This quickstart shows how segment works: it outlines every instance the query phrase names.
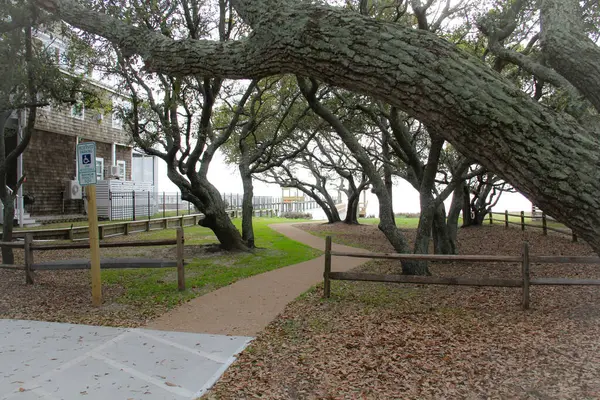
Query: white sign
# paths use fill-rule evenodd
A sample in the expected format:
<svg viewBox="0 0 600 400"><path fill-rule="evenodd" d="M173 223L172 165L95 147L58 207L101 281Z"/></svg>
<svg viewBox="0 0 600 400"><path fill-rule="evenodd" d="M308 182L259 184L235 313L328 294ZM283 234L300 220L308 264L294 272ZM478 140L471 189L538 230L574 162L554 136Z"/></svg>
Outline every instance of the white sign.
<svg viewBox="0 0 600 400"><path fill-rule="evenodd" d="M78 178L80 186L94 185L97 183L96 166L96 144L93 142L85 142L77 145Z"/></svg>

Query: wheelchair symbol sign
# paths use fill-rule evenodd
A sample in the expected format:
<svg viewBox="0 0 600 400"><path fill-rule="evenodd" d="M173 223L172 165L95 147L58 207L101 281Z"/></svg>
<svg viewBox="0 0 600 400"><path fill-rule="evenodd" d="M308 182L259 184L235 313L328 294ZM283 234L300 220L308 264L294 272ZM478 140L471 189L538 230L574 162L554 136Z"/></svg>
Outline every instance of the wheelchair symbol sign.
<svg viewBox="0 0 600 400"><path fill-rule="evenodd" d="M96 147L94 142L85 142L77 145L78 174L78 178L80 185L84 186L92 184L96 184L97 180L96 169Z"/></svg>

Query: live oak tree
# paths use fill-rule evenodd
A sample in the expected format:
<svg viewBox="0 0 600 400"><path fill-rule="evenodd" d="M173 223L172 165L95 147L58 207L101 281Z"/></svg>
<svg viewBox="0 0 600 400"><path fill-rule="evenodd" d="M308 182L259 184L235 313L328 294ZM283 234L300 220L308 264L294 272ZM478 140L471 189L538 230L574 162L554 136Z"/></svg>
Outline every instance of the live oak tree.
<svg viewBox="0 0 600 400"><path fill-rule="evenodd" d="M304 151L316 132L306 135L300 132L300 128L311 129L308 114L309 109L303 101L293 81L289 79L274 77L252 82L246 87L242 98L249 98L243 103L227 102L218 111L216 117L217 130L231 130L230 139L223 147L228 162L238 166L243 186L242 217L242 238L249 248L256 247L252 221L253 215L253 179L255 175L268 174L288 161L295 158ZM222 128L217 126L222 123Z"/></svg>
<svg viewBox="0 0 600 400"><path fill-rule="evenodd" d="M75 67L80 65L81 60L70 52L66 51L60 61L48 51L47 45L37 38L36 32L43 28L46 33L51 35L64 33L63 39L67 40L67 32L47 14L38 10L36 5L27 0L7 1L2 0L0 10L0 89L0 197L3 207L2 241L12 241L15 213L15 202L20 188L26 178L26 171L20 176L16 176L15 166L18 158L26 149L33 135L39 107L75 102L75 95L83 93L81 74L75 71ZM15 263L12 248L2 247L2 262L6 264ZM18 118L21 123L16 128L10 121ZM85 90L91 99L93 94L91 90Z"/></svg>
<svg viewBox="0 0 600 400"><path fill-rule="evenodd" d="M233 78L260 78L275 74L288 73L315 78L328 84L371 95L397 107L437 132L463 154L467 154L490 171L494 171L549 214L565 223L600 252L600 161L598 128L538 102L480 60L433 33L387 22L377 21L349 10L288 0L236 0L232 3L239 16L252 28L252 34L242 40L225 43L209 40L174 40L156 32L99 13L77 4L74 0L38 0L39 4L73 25L106 38L128 53L141 55L148 70L178 75L196 74ZM589 103L592 117L600 111L600 49L586 32L579 0L541 0L535 5L540 11L540 48L548 66L527 59L519 66L546 80L566 85Z"/></svg>
<svg viewBox="0 0 600 400"><path fill-rule="evenodd" d="M255 83L251 84L245 92L234 99L236 110L231 116L226 129L214 129L214 108L219 101L227 101L225 92L231 91L236 83L219 78L194 74L185 77L159 72L151 74L144 70L137 57L115 46L114 52L117 62L111 70L111 65L105 65L108 71L118 77L125 92L131 100L131 107L119 110L136 145L148 154L156 156L166 162L168 178L180 189L182 199L191 202L203 215L198 224L212 230L219 241L222 248L228 250L246 250L254 245L253 237L242 237L226 212L226 205L217 189L208 179L208 171L215 154L230 138L242 116L242 112L252 93ZM133 1L126 10L129 19L148 29L156 29L165 37L187 40L197 40L210 34L212 25L216 23L218 39L224 46L232 36L235 29L232 12L228 2L221 0L216 6L218 11L214 20L209 10L213 3L186 0L174 3L169 1L157 1L148 7ZM121 13L121 8L111 8L112 12ZM109 50L103 59L109 58Z"/></svg>

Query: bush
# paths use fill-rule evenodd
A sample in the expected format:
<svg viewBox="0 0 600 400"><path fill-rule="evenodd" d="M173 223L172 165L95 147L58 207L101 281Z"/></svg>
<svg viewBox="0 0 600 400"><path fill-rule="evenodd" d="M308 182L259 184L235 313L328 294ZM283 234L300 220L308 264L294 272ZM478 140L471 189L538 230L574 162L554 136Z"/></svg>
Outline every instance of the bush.
<svg viewBox="0 0 600 400"><path fill-rule="evenodd" d="M418 218L420 217L420 213L397 213L396 212L395 217L400 218Z"/></svg>
<svg viewBox="0 0 600 400"><path fill-rule="evenodd" d="M295 211L291 212L284 212L280 215L282 218L295 219L312 219L312 214Z"/></svg>

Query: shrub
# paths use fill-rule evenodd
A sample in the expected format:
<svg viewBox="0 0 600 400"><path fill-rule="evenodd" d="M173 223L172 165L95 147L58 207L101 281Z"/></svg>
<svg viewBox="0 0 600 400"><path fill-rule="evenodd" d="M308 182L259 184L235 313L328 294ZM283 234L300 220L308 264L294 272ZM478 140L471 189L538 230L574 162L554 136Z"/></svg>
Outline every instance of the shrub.
<svg viewBox="0 0 600 400"><path fill-rule="evenodd" d="M397 213L396 212L395 217L404 218L418 218L420 217L420 213Z"/></svg>
<svg viewBox="0 0 600 400"><path fill-rule="evenodd" d="M282 218L295 219L312 219L312 214L295 211L291 211L293 212L283 212L281 215Z"/></svg>

